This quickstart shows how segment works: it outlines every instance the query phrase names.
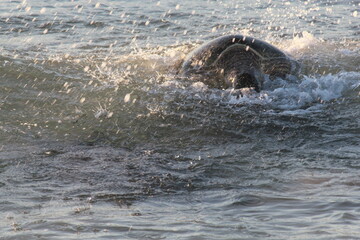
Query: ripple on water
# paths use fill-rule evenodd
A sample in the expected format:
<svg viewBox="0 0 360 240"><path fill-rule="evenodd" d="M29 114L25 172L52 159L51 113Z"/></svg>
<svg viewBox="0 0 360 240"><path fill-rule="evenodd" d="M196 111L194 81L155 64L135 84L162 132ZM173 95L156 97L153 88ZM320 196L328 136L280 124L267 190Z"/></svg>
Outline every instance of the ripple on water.
<svg viewBox="0 0 360 240"><path fill-rule="evenodd" d="M251 195L243 195L245 196L240 196L238 200L233 202L233 203L230 205L235 207L238 206L255 207L260 206L264 204L265 204L266 200L263 198L259 196Z"/></svg>

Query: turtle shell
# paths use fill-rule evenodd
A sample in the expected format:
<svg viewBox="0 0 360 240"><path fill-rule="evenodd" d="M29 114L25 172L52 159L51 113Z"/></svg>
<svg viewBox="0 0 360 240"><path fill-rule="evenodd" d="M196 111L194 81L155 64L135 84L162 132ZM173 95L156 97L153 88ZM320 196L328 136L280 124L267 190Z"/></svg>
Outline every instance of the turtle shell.
<svg viewBox="0 0 360 240"><path fill-rule="evenodd" d="M230 47L236 44L244 45L244 48L251 50L258 55L262 73L274 76L284 77L288 74L294 74L294 72L298 70L298 64L283 52L274 46L264 41L254 38L241 35L227 35L215 39L202 45L191 52L185 60L180 71L181 75L185 76L189 76L193 74L203 74L216 68L214 64L223 52Z"/></svg>

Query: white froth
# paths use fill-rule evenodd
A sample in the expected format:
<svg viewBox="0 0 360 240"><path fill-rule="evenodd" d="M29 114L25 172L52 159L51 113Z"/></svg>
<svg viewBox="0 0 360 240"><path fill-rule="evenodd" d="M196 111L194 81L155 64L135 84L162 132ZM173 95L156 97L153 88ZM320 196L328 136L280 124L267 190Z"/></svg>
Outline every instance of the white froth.
<svg viewBox="0 0 360 240"><path fill-rule="evenodd" d="M300 83L292 83L285 86L276 88L272 90L266 90L261 93L259 98L263 99L263 104L269 104L271 107L285 110L298 109L312 106L315 104L322 104L346 96L347 93L353 91L360 85L360 73L353 72L334 74L333 76L332 74L316 77L305 76Z"/></svg>
<svg viewBox="0 0 360 240"><path fill-rule="evenodd" d="M346 96L347 94L357 90L360 85L360 73L354 72L343 72L345 73L332 74L316 77L305 76L300 82L285 83L286 81L281 79L277 79L272 82L276 87L267 84L268 88L258 93L250 89L243 89L239 90L229 89L223 91L215 89L210 89L202 83L195 83L183 91L182 94L199 96L198 92L204 92L200 95L204 99L231 105L258 105L267 106L271 109L275 109L282 110L282 113L301 114L308 112L318 111L325 104L329 102Z"/></svg>
<svg viewBox="0 0 360 240"><path fill-rule="evenodd" d="M281 49L291 54L293 54L304 49L306 49L317 44L324 41L324 40L316 38L314 35L308 32L304 31L305 32L302 32L300 36L296 36L292 39L288 41L284 41L281 47Z"/></svg>
<svg viewBox="0 0 360 240"><path fill-rule="evenodd" d="M196 82L192 84L191 87L196 91L204 91L208 90L208 86L202 82Z"/></svg>

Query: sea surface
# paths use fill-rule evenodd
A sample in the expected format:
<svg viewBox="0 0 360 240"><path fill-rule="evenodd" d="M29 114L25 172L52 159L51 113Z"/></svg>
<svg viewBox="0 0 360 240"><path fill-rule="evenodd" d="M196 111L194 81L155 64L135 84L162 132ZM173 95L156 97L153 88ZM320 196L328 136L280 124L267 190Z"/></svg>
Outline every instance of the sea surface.
<svg viewBox="0 0 360 240"><path fill-rule="evenodd" d="M166 239L170 240L303 239L360 239L360 0L187 0L181 1L149 0L0 0L0 240L65 239ZM268 80L260 94L245 89L240 97L230 89L212 89L202 83L179 77L177 73L182 61L190 51L206 41L226 34L242 34L268 41L302 63L301 75L293 78Z"/></svg>

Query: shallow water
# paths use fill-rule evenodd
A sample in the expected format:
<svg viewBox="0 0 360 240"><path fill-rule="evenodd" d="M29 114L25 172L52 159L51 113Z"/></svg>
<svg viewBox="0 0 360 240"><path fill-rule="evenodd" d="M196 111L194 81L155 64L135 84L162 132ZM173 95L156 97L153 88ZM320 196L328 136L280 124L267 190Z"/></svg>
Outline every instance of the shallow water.
<svg viewBox="0 0 360 240"><path fill-rule="evenodd" d="M268 1L149 1L145 3L138 1L22 1L4 0L0 7L0 220L0 239L360 239L360 181L358 175L360 164L360 41L360 0ZM270 42L301 62L304 68L299 78L267 80L261 93L246 91L238 97L230 90L219 90L175 76L187 53L204 42L219 36L234 33L249 35Z"/></svg>

